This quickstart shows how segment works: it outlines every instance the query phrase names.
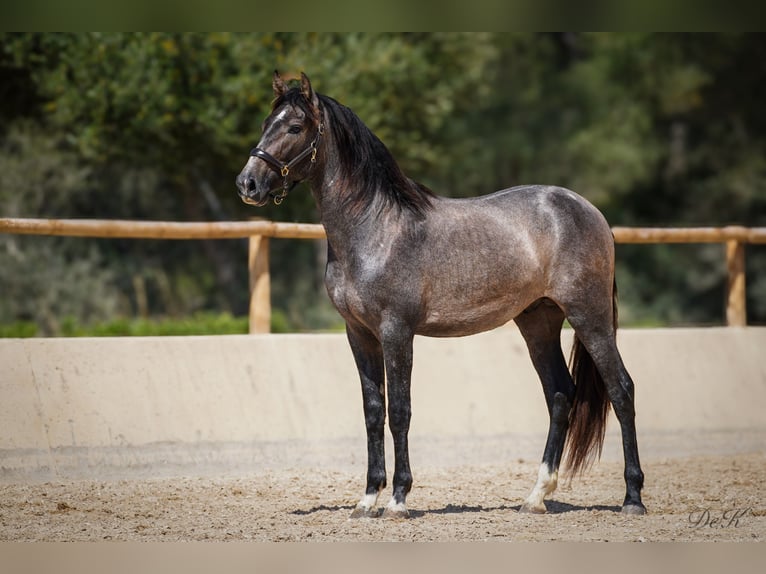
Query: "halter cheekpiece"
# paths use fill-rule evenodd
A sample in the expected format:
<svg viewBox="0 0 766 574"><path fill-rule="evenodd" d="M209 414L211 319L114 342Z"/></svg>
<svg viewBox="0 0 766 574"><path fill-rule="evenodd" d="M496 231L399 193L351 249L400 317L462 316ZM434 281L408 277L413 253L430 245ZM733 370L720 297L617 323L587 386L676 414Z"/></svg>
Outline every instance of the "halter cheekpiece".
<svg viewBox="0 0 766 574"><path fill-rule="evenodd" d="M311 163L315 163L320 139L324 132L324 125L320 120L317 133L310 145L291 160L287 162L282 162L269 153L257 147L251 150L250 156L261 158L278 171L283 176L283 185L281 193L273 196L274 205L280 205L290 190L290 184L288 180L288 176L291 169L302 160L309 156Z"/></svg>

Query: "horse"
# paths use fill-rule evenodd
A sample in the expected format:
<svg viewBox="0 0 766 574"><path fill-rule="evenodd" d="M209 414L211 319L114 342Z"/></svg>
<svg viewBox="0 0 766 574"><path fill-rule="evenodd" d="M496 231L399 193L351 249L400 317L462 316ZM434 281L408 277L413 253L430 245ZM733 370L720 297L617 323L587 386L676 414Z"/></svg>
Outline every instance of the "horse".
<svg viewBox="0 0 766 574"><path fill-rule="evenodd" d="M601 453L608 413L612 406L621 427L626 493L621 511L626 514L645 514L641 497L644 475L640 465L635 424L634 385L616 345L617 315L614 238L605 217L583 197L561 186L523 185L476 197L459 199L440 196L404 174L387 148L349 107L315 91L305 73L292 88L275 70L272 83L275 98L258 143L235 182L242 202L255 206L282 202L299 181L308 182L327 236L326 290L345 323L346 334L361 381L368 458L365 492L350 516L408 518L406 499L413 483L408 450L408 433L411 417L411 378L414 336L449 337L465 336L489 330L514 320L528 347L530 358L541 382L549 416L548 433L536 481L520 512L545 513L545 498L556 489L561 458L572 475L583 472ZM392 497L381 513L377 499L387 483L384 449L386 409L395 453ZM560 333L566 318L575 332L569 367L561 350Z"/></svg>

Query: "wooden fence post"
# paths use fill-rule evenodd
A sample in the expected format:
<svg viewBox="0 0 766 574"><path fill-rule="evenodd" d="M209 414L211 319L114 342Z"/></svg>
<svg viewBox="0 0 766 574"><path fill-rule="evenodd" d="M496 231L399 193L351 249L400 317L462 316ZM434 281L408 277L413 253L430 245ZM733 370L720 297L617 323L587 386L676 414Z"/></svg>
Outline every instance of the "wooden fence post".
<svg viewBox="0 0 766 574"><path fill-rule="evenodd" d="M727 282L726 303L727 326L746 326L747 321L746 316L745 264L745 244L739 240L731 239L726 241Z"/></svg>
<svg viewBox="0 0 766 574"><path fill-rule="evenodd" d="M249 250L248 259L250 295L249 308L249 333L270 333L271 312L270 291L269 256L269 237L261 235L249 237Z"/></svg>

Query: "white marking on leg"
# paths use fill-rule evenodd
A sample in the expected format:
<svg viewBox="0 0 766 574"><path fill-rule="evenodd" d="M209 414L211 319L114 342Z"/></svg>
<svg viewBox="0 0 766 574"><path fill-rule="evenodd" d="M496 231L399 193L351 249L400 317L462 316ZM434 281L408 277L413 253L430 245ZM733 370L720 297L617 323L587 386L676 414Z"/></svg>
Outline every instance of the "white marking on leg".
<svg viewBox="0 0 766 574"><path fill-rule="evenodd" d="M376 506L380 490L378 492L373 494L365 494L352 511L351 518L372 517L378 516L378 512Z"/></svg>
<svg viewBox="0 0 766 574"><path fill-rule="evenodd" d="M547 464L544 461L539 468L537 481L532 491L524 503L524 509L533 512L545 512L544 498L555 490L557 486L558 472L551 472Z"/></svg>
<svg viewBox="0 0 766 574"><path fill-rule="evenodd" d="M384 517L406 518L409 514L406 507L405 503L399 503L392 497L389 502L384 512Z"/></svg>
<svg viewBox="0 0 766 574"><path fill-rule="evenodd" d="M406 510L406 505L403 503L399 503L392 497L389 502L386 508L392 511L400 511L405 512Z"/></svg>
<svg viewBox="0 0 766 574"><path fill-rule="evenodd" d="M356 508L367 512L371 511L376 505L379 494L379 492L374 494L365 494L357 505Z"/></svg>

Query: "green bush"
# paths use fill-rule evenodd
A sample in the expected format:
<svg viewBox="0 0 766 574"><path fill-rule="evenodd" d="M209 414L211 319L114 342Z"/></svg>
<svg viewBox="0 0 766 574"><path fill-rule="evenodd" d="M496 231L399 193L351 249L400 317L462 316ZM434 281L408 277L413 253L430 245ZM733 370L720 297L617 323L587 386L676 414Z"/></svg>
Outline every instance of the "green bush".
<svg viewBox="0 0 766 574"><path fill-rule="evenodd" d="M163 318L145 319L117 318L109 321L89 324L80 324L73 316L62 320L60 326L60 336L69 337L147 336L170 336L232 334L244 334L248 332L248 317L235 317L228 313L219 313L201 312L182 318ZM16 322L0 326L0 337L34 337L43 335L34 322Z"/></svg>
<svg viewBox="0 0 766 574"><path fill-rule="evenodd" d="M105 322L79 323L72 315L60 321L58 332L53 336L72 337L160 336L247 334L249 330L249 317L236 317L228 313L199 312L187 317L174 318L170 317L150 318L146 319L120 317ZM36 323L28 321L18 321L0 326L0 338L20 338L48 336ZM272 309L271 333L285 333L306 331L290 321L286 313L279 309ZM339 331L343 329L343 324L334 324L330 331Z"/></svg>
<svg viewBox="0 0 766 574"><path fill-rule="evenodd" d="M38 327L34 322L24 321L18 321L4 325L0 325L0 338L25 338L38 336Z"/></svg>

